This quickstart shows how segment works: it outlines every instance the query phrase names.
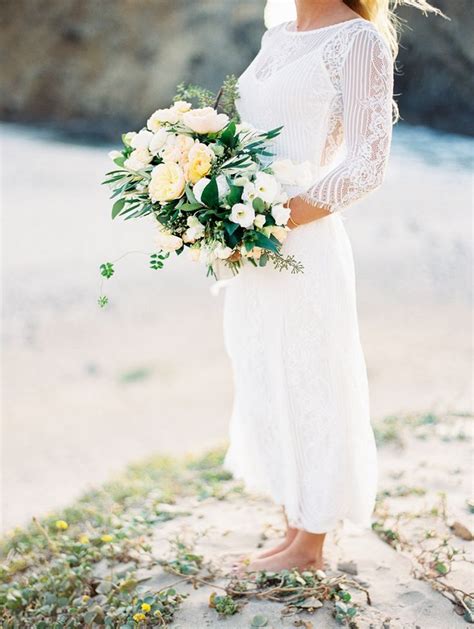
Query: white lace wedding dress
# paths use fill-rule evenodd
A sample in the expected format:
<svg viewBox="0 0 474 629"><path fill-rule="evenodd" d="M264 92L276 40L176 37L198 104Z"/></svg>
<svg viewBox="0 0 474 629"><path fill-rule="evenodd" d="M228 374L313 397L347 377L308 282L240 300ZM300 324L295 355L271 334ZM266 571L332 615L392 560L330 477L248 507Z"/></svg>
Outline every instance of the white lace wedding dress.
<svg viewBox="0 0 474 629"><path fill-rule="evenodd" d="M284 124L284 129L274 146L277 158L289 158L297 162L312 160L317 173L314 185L308 191L292 190L292 194L302 193L307 200L332 210L329 216L291 231L282 249L284 255L292 254L305 265L303 275L276 271L270 264L260 269L247 264L226 289L224 323L225 339L234 372L235 397L225 466L250 489L267 494L284 507L291 525L311 532L326 532L346 518L362 526L369 525L376 491L376 450L370 421L366 368L359 338L352 253L339 211L381 184L390 144L392 121L392 63L389 50L373 25L360 18L312 31L296 31L292 22L274 27L265 33L260 52L239 80L240 97L238 106L242 119L265 131Z"/></svg>

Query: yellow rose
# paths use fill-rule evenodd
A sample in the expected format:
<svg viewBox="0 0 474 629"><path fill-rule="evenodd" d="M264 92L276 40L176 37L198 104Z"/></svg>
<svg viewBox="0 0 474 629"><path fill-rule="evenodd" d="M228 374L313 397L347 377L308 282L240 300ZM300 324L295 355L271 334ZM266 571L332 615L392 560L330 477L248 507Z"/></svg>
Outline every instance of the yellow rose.
<svg viewBox="0 0 474 629"><path fill-rule="evenodd" d="M68 524L66 521L62 520L57 520L59 521L56 521L55 525L58 530L67 530L68 528Z"/></svg>
<svg viewBox="0 0 474 629"><path fill-rule="evenodd" d="M164 202L180 198L184 192L185 182L185 177L182 168L176 163L165 163L155 166L151 175L151 180L148 189L151 198L153 202Z"/></svg>
<svg viewBox="0 0 474 629"><path fill-rule="evenodd" d="M192 183L195 183L208 174L211 169L214 156L214 154L210 148L204 144L199 142L196 142L189 151L188 155L187 176L188 180Z"/></svg>

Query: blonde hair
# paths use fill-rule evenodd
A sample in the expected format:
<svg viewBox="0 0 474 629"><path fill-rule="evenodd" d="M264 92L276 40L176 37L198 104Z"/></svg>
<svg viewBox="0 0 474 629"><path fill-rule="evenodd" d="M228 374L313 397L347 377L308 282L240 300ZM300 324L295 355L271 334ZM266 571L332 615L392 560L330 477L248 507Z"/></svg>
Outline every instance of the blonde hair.
<svg viewBox="0 0 474 629"><path fill-rule="evenodd" d="M402 5L409 6L419 9L426 14L429 12L441 15L444 15L438 8L434 7L426 0L344 0L345 4L358 14L363 18L373 23L388 43L394 59L398 56L398 39L401 23L400 18L396 16L394 11L397 7Z"/></svg>

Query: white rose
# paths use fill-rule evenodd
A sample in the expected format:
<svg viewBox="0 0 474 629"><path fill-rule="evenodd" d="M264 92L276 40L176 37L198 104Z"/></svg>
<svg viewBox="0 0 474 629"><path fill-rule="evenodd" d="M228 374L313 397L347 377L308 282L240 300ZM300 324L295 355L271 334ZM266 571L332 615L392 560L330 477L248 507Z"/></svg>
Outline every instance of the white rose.
<svg viewBox="0 0 474 629"><path fill-rule="evenodd" d="M149 146L149 149L152 154L157 154L162 147L163 147L167 140L169 135L168 131L164 128L160 128L153 136Z"/></svg>
<svg viewBox="0 0 474 629"><path fill-rule="evenodd" d="M205 226L201 223L197 217L193 216L189 216L187 219L188 228L183 236L184 242L188 243L192 243L204 236Z"/></svg>
<svg viewBox="0 0 474 629"><path fill-rule="evenodd" d="M289 207L285 207L285 206L281 204L277 204L272 207L271 213L277 225L286 225L289 219L291 211Z"/></svg>
<svg viewBox="0 0 474 629"><path fill-rule="evenodd" d="M163 123L176 124L179 119L179 113L176 109L172 108L167 108L165 109L159 109L154 112L150 117L147 122L147 126L151 131L156 132L161 127Z"/></svg>
<svg viewBox="0 0 474 629"><path fill-rule="evenodd" d="M137 149L148 149L151 141L153 138L153 133L147 129L143 129L133 137L130 143L131 147Z"/></svg>
<svg viewBox="0 0 474 629"><path fill-rule="evenodd" d="M257 194L256 188L254 184L247 180L248 182L243 184L244 189L242 193L242 199L246 202L250 202L250 203L256 198Z"/></svg>
<svg viewBox="0 0 474 629"><path fill-rule="evenodd" d="M122 156L122 154L121 152L116 150L113 150L108 153L108 157L112 160L114 160Z"/></svg>
<svg viewBox="0 0 474 629"><path fill-rule="evenodd" d="M280 184L274 176L267 173L262 172L258 172L255 178L255 187L257 196L261 198L268 203L273 203L280 192Z"/></svg>
<svg viewBox="0 0 474 629"><path fill-rule="evenodd" d="M136 132L130 131L132 132L128 132L122 136L123 141L125 145L130 146L131 144L131 142L135 135L137 135Z"/></svg>
<svg viewBox="0 0 474 629"><path fill-rule="evenodd" d="M183 242L181 238L172 234L168 231L164 229L159 229L156 239L156 243L158 247L162 250L167 251L175 251L183 246Z"/></svg>
<svg viewBox="0 0 474 629"><path fill-rule="evenodd" d="M204 107L206 108L193 109L183 114L183 123L188 127L197 133L202 134L215 133L223 129L227 124L229 119L227 115L222 113L218 114L216 110L211 107Z"/></svg>
<svg viewBox="0 0 474 629"><path fill-rule="evenodd" d="M236 203L232 208L231 213L229 217L230 221L234 222L245 228L251 227L255 218L255 213L254 208L250 206L242 203Z"/></svg>
<svg viewBox="0 0 474 629"><path fill-rule="evenodd" d="M144 169L152 160L152 156L146 148L141 148L133 150L130 155L124 162L124 166L130 170L137 171Z"/></svg>
<svg viewBox="0 0 474 629"><path fill-rule="evenodd" d="M264 227L266 221L266 217L262 214L258 214L255 218L254 220L254 224L257 228L261 228L260 229Z"/></svg>
<svg viewBox="0 0 474 629"><path fill-rule="evenodd" d="M226 259L230 257L232 255L233 251L230 247L219 244L214 250L214 252L217 258L222 259Z"/></svg>
<svg viewBox="0 0 474 629"><path fill-rule="evenodd" d="M203 177L196 182L193 187L192 190L197 202L202 203L201 196L204 189L210 181L210 179L206 177Z"/></svg>
<svg viewBox="0 0 474 629"><path fill-rule="evenodd" d="M192 107L191 103L190 103L186 101L177 101L173 104L172 108L176 111L178 115L183 114L190 110Z"/></svg>
<svg viewBox="0 0 474 629"><path fill-rule="evenodd" d="M210 179L206 177L203 177L196 182L193 187L192 190L197 202L202 203L202 193L204 189L210 181ZM226 179L224 175L219 175L216 179L218 190L219 198L222 199L226 196L229 190L229 186Z"/></svg>

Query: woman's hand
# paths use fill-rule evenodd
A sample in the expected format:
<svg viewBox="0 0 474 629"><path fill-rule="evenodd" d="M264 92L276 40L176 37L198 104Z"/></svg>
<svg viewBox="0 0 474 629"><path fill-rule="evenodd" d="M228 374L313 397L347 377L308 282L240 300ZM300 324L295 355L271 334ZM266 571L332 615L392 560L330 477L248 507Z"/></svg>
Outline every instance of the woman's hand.
<svg viewBox="0 0 474 629"><path fill-rule="evenodd" d="M327 216L332 213L326 208L311 204L307 202L300 196L296 196L287 201L285 205L290 208L290 216L286 226L292 230L301 225L311 222Z"/></svg>

